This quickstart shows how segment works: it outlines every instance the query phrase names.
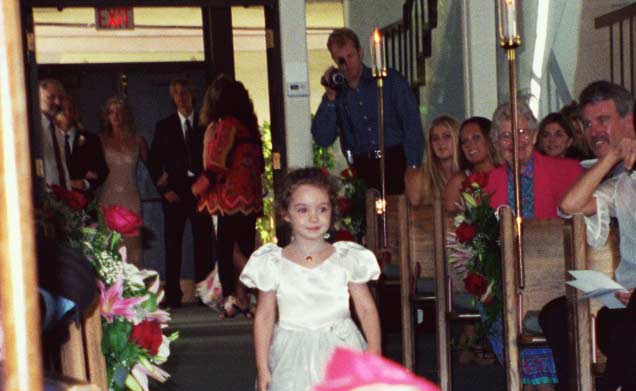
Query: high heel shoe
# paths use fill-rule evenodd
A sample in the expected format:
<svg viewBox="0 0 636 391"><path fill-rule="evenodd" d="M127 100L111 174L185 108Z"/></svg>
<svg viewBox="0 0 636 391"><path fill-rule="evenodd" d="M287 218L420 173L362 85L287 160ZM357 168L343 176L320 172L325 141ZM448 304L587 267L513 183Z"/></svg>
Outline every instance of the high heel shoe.
<svg viewBox="0 0 636 391"><path fill-rule="evenodd" d="M253 319L253 313L250 308L249 303L245 308L241 308L236 302L235 297L229 296L226 301L222 312L219 316L219 318L224 319L233 318L240 314L244 315L248 319Z"/></svg>

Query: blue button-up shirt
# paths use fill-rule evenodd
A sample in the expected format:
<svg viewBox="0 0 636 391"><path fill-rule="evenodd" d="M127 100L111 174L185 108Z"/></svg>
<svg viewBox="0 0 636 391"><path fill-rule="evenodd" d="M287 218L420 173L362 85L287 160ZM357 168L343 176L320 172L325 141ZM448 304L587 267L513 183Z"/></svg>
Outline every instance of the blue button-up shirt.
<svg viewBox="0 0 636 391"><path fill-rule="evenodd" d="M311 131L315 142L321 146L330 146L339 135L343 150L349 150L354 154L365 154L378 149L378 111L377 82L372 76L371 69L364 66L357 89L352 89L345 85L333 103L324 96L312 122ZM424 137L418 106L414 96L407 82L397 71L390 69L383 85L385 141L385 147L403 145L407 166L420 166L422 162Z"/></svg>

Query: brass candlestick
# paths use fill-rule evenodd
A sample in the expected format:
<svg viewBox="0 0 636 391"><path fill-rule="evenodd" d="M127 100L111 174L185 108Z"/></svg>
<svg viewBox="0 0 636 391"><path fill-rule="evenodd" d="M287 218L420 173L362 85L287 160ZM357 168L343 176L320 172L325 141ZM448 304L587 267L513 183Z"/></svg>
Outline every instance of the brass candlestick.
<svg viewBox="0 0 636 391"><path fill-rule="evenodd" d="M522 224L523 217L522 214L519 155L519 140L516 75L516 59L515 53L516 49L521 43L521 39L517 31L516 14L516 0L499 0L499 24L500 44L506 51L509 69L509 83L511 114L511 124L513 136L513 164L514 186L515 212L515 237L516 250L519 274L518 275L518 284L520 289L525 289L525 269L523 257Z"/></svg>
<svg viewBox="0 0 636 391"><path fill-rule="evenodd" d="M376 201L376 213L380 215L381 234L381 247L386 249L387 245L386 207L386 192L385 177L386 173L385 162L384 120L383 81L387 74L387 70L384 58L384 52L382 42L383 38L379 29L375 28L372 34L371 40L372 68L372 75L377 80L378 102L378 140L380 151L380 167L381 199Z"/></svg>

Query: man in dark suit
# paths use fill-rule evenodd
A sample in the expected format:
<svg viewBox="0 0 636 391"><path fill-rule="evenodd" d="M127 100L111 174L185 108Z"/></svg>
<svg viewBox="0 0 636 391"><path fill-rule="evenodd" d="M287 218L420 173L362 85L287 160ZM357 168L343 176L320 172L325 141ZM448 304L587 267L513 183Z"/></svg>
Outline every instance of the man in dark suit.
<svg viewBox="0 0 636 391"><path fill-rule="evenodd" d="M98 136L78 127L76 110L72 99L66 96L61 99L61 111L55 116L55 121L61 148L66 168L66 174L71 189L79 190L92 197L95 191L105 180L109 172L101 142Z"/></svg>
<svg viewBox="0 0 636 391"><path fill-rule="evenodd" d="M149 167L150 173L162 197L162 204L164 215L164 234L166 254L166 302L169 307L179 307L181 303L180 279L182 258L182 242L186 219L191 221L194 244L195 281L202 281L211 270L213 265L214 233L213 223L209 214L205 212L201 213L196 210L197 202L191 190L191 186L202 171L203 143L204 129L198 125L198 115L193 110L193 95L190 83L187 79L177 78L170 83L170 95L177 109L176 113L158 122L149 157Z"/></svg>
<svg viewBox="0 0 636 391"><path fill-rule="evenodd" d="M60 82L53 79L40 80L40 104L42 116L43 148L45 179L47 185L60 185L69 190L80 190L91 198L95 191L105 180L109 172L99 137L80 128L76 108L71 98L67 96Z"/></svg>

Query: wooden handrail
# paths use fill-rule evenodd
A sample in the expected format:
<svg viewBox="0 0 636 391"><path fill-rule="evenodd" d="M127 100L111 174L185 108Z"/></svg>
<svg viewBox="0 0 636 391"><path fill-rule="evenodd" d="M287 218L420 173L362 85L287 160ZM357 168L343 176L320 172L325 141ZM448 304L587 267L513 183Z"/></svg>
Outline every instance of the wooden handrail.
<svg viewBox="0 0 636 391"><path fill-rule="evenodd" d="M595 18L594 23L596 30L607 27L609 32L609 59L610 81L620 84L634 93L636 85L635 78L635 69L634 30L634 19L636 16L636 2L620 9L608 13ZM627 24L627 42L625 42L624 25ZM626 78L626 73L629 73L629 86L625 86ZM618 50L618 59L615 59L615 45ZM615 60L618 60L618 67L615 66ZM618 70L618 76L614 75L616 70ZM619 31L614 31L616 26Z"/></svg>
<svg viewBox="0 0 636 391"><path fill-rule="evenodd" d="M622 8L600 16L594 19L594 24L596 29L609 26L629 19L636 16L636 3L633 3Z"/></svg>
<svg viewBox="0 0 636 391"><path fill-rule="evenodd" d="M33 218L33 214L27 102L20 8L19 0L5 0L0 10L0 81L2 88L0 95L0 222L0 300L2 311L2 325L5 336L6 363L2 389L42 391L42 366L41 362L39 304L37 288Z"/></svg>
<svg viewBox="0 0 636 391"><path fill-rule="evenodd" d="M385 49L387 65L399 71L407 80L414 90L425 84L425 59L431 57L431 47L432 31L437 25L437 0L406 0L403 6L402 19L387 25L381 29L385 39Z"/></svg>

